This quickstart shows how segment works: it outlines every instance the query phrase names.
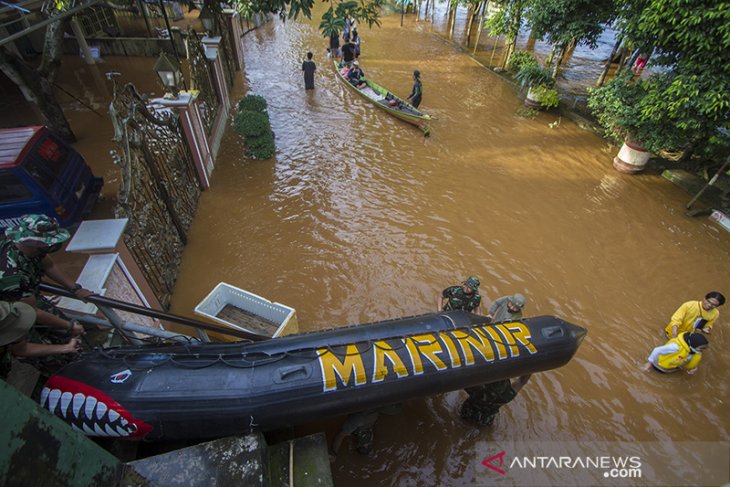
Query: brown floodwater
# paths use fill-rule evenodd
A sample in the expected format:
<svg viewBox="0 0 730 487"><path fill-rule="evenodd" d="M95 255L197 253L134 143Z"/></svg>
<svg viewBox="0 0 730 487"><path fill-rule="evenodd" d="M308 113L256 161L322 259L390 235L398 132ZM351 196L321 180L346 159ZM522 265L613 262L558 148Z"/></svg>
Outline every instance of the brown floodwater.
<svg viewBox="0 0 730 487"><path fill-rule="evenodd" d="M369 105L340 83L326 57L325 42L313 21L275 21L245 36L245 83L237 82L236 97L249 91L266 97L277 146L276 158L265 161L247 160L239 137L230 130L224 137L209 191L202 194L172 301L173 312L193 316L192 309L221 280L295 308L303 332L435 311L437 293L473 274L482 278L481 293L490 299L520 291L527 296L526 316L552 314L587 328L590 332L573 360L560 369L535 375L520 395L501 411L494 427L479 430L461 422L457 411L466 394L460 391L407 402L401 415L384 417L377 423L374 454L366 458L344 446L332 469L337 485L391 486L472 485L468 472L484 458L476 442L505 440L646 441L728 441L730 356L725 351L730 335L725 307L698 375L661 376L639 370L651 348L663 342L660 331L678 305L714 289L729 294L730 234L708 220L687 218L682 210L690 196L656 174L621 175L610 166L616 151L595 134L549 112L528 120L515 114L522 102L518 91L444 38L445 12L440 4L435 25L408 17L403 29L398 15L385 17L381 28L360 27L365 74L402 96L409 94L413 69L421 70L424 87L423 110L436 117L431 137ZM150 73L154 60L111 58L104 64L89 68L77 60L63 59L75 65L58 82L104 116L96 116L74 99L61 100L80 141L75 145L106 180L104 209L117 188L118 176L109 158L111 127L106 114L109 86L103 75L108 69L122 72L122 80L133 78L142 92L160 91ZM315 53L316 90L305 93L300 65L308 49ZM340 422L323 426L331 436ZM464 15L460 12L456 27L463 32ZM610 51L610 37L601 44Z"/></svg>
<svg viewBox="0 0 730 487"><path fill-rule="evenodd" d="M258 161L244 159L241 139L230 131L226 134L209 191L204 193L191 230L173 300L174 311L187 314L221 280L296 308L300 327L306 331L434 311L438 292L472 274L482 279L481 293L491 299L519 291L527 296L526 315L556 315L590 330L575 358L563 368L534 376L519 397L503 409L494 427L477 430L460 421L457 408L466 395L460 391L407 402L401 416L383 417L376 428L375 453L365 458L345 447L332 467L337 485L470 485L463 472L483 459L473 445L484 440L668 441L728 441L729 354L725 353L730 332L724 308L698 375L663 376L639 370L650 350L663 342L660 331L678 305L715 289L728 293L730 235L708 220L687 218L682 210L689 196L656 174L621 175L610 166L616 149L571 122L546 113L529 120L515 114L522 100L515 88L473 61L468 55L411 18L401 30L398 16L384 17L382 28L362 28L362 67L367 75L402 96L409 94L412 70L421 70L424 87L423 110L436 117L431 137L369 105L341 84L326 57L324 40L313 22L275 21L244 38L248 91L266 97L278 151L272 160ZM304 92L300 64L309 49L318 67L314 91Z"/></svg>

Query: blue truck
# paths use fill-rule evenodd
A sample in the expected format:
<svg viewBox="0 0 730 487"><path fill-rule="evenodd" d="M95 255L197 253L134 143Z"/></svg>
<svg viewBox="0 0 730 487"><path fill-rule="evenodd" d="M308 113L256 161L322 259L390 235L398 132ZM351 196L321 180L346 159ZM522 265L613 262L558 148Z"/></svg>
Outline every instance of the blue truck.
<svg viewBox="0 0 730 487"><path fill-rule="evenodd" d="M78 152L44 126L31 126L6 129L0 129L0 231L15 224L18 218L25 214L44 214L56 218L62 226L73 228L91 211L98 198L104 179L94 176L84 159Z"/></svg>

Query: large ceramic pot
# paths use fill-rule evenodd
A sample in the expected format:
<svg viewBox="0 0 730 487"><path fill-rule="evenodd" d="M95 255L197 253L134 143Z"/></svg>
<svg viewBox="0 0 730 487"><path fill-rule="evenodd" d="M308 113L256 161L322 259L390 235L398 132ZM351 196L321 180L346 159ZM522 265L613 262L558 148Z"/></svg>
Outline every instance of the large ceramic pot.
<svg viewBox="0 0 730 487"><path fill-rule="evenodd" d="M535 110L539 110L543 109L540 97L536 94L532 87L530 87L526 96L524 103L524 105Z"/></svg>
<svg viewBox="0 0 730 487"><path fill-rule="evenodd" d="M638 143L637 142L626 139L623 144L618 154L613 161L613 165L616 170L623 173L631 174L642 171L645 167L649 159L651 154Z"/></svg>

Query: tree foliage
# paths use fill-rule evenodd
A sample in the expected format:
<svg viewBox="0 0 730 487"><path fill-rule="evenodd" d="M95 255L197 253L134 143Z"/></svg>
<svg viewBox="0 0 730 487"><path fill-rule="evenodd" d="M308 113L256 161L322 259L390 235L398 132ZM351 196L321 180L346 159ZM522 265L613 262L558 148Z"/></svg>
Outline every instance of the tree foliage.
<svg viewBox="0 0 730 487"><path fill-rule="evenodd" d="M54 84L56 73L61 63L61 49L64 32L70 18L66 17L50 23L46 26L41 62L36 66L31 66L20 56L6 45L0 47L0 69L10 80L16 84L27 101L38 108L43 124L68 142L74 142L76 138L55 95ZM68 0L56 0L52 14L68 9L70 5Z"/></svg>
<svg viewBox="0 0 730 487"><path fill-rule="evenodd" d="M516 45L516 40L523 22L523 14L529 0L503 0L498 3L500 7L495 14L485 20L484 26L490 30L489 35L492 36L506 35L507 53L503 61L503 67L508 64Z"/></svg>
<svg viewBox="0 0 730 487"><path fill-rule="evenodd" d="M525 16L527 23L532 29L532 37L543 40L555 45L566 46L572 39L579 45L583 44L595 49L599 37L609 23L616 17L616 6L613 0L532 0Z"/></svg>
<svg viewBox="0 0 730 487"><path fill-rule="evenodd" d="M719 135L730 127L730 3L712 0L624 0L622 16L631 13L633 17L621 19L621 28L634 45L644 49L656 49L650 63L659 67L659 73L645 81L646 92L640 103L640 118L642 125L653 127L651 135L653 146L677 151L684 150L690 154L698 148L705 148L715 153L728 145L727 137Z"/></svg>
<svg viewBox="0 0 730 487"><path fill-rule="evenodd" d="M338 34L343 31L345 24L345 16L349 15L361 23L366 23L370 28L374 25L380 26L380 8L385 0L349 0L345 1L333 0L322 0L330 5L323 15L319 26L324 36L328 37L334 33ZM311 20L312 9L314 5L314 0L233 0L233 7L243 15L250 15L257 12L272 13L279 15L283 19L296 19L301 15Z"/></svg>

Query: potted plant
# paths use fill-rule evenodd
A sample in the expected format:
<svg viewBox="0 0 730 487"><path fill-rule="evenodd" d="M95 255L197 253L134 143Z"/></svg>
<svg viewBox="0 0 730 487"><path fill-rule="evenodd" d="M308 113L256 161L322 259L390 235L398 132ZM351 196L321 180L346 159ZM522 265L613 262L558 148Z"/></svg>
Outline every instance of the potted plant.
<svg viewBox="0 0 730 487"><path fill-rule="evenodd" d="M559 104L559 96L555 86L555 80L553 79L549 70L537 64L527 63L523 63L519 69L515 77L521 84L523 88L528 88L528 92L525 101L525 105L533 109L547 109L555 107Z"/></svg>
<svg viewBox="0 0 730 487"><path fill-rule="evenodd" d="M645 149L640 141L649 135L643 133L641 121L640 103L645 93L645 88L642 81L631 82L631 74L627 73L612 80L601 88L589 90L588 106L603 129L606 137L616 143L621 144L621 148L613 163L615 170L626 173L635 173L643 170L650 157L650 153Z"/></svg>
<svg viewBox="0 0 730 487"><path fill-rule="evenodd" d="M525 51L518 50L513 53L509 60L507 65L507 69L514 74L520 71L523 66L531 65L538 66L539 63L533 54L529 52Z"/></svg>

